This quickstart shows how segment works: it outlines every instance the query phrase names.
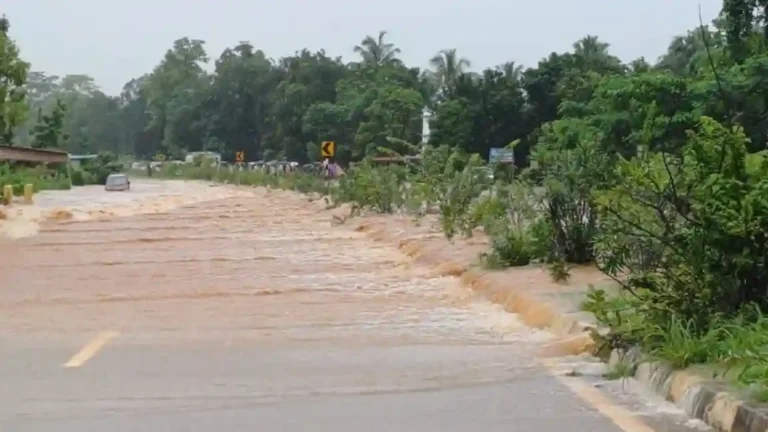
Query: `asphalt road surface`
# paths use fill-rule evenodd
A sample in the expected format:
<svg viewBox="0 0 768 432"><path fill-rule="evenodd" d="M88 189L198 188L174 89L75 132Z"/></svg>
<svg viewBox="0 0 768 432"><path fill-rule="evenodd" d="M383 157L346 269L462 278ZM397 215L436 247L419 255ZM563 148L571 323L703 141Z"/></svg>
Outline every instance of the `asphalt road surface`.
<svg viewBox="0 0 768 432"><path fill-rule="evenodd" d="M676 432L696 429L697 424L664 403L608 382L599 389L592 385L601 378L569 378L532 355L548 335L525 328L510 314L470 296L453 277L437 277L412 262L393 247L372 241L349 226L331 226L317 206L302 198L254 190L247 195L120 217L43 224L38 235L0 243L0 432L13 431L338 431L461 431ZM134 194L158 185L134 181Z"/></svg>

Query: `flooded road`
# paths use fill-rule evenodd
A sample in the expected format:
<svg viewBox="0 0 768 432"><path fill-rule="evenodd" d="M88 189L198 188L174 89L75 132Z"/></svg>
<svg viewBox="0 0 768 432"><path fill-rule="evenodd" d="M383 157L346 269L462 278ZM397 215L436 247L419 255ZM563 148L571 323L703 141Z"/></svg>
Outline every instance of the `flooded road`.
<svg viewBox="0 0 768 432"><path fill-rule="evenodd" d="M93 188L57 222L38 216L38 233L0 241L0 359L0 431L194 431L227 430L322 431L526 431L536 428L544 431L613 432L620 430L685 430L682 418L651 417L652 429L631 422L621 428L567 388L534 358L533 352L549 335L523 327L515 316L490 303L472 298L457 278L441 276L416 264L394 247L371 240L347 225L333 226L322 204L298 195L254 189L137 182L133 191L114 199ZM50 199L48 207L39 203L36 215L45 215L70 202ZM107 200L96 206L88 194Z"/></svg>

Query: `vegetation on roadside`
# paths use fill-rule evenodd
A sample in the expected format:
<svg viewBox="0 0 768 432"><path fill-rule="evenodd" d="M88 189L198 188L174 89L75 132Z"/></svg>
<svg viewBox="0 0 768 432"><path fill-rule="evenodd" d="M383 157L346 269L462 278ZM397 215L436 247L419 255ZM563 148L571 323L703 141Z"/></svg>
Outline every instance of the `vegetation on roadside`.
<svg viewBox="0 0 768 432"><path fill-rule="evenodd" d="M93 184L104 185L109 174L124 171L124 164L118 160L117 156L109 152L101 152L93 159L81 161L80 167L71 171L73 186L80 186Z"/></svg>
<svg viewBox="0 0 768 432"><path fill-rule="evenodd" d="M10 184L13 188L14 195L19 196L23 195L24 186L31 183L35 192L42 190L62 190L70 188L70 183L65 171L60 168L55 169L42 166L33 167L7 164L0 164L0 188Z"/></svg>
<svg viewBox="0 0 768 432"><path fill-rule="evenodd" d="M167 164L162 166L159 171L153 171L152 178L197 180L217 182L231 184L238 184L246 186L259 186L296 191L309 194L318 194L325 197L329 192L328 184L319 176L310 173L296 172L288 176L269 174L265 172L256 170L245 170L239 171L206 164ZM145 168L133 171L134 175L143 176L147 175Z"/></svg>

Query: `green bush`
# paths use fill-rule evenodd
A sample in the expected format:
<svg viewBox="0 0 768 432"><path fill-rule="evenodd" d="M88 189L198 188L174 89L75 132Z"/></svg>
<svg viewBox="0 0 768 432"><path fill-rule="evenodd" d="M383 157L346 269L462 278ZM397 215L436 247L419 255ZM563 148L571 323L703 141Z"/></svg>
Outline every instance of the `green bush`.
<svg viewBox="0 0 768 432"><path fill-rule="evenodd" d="M22 196L26 184L32 184L35 192L46 190L65 190L70 188L70 182L68 177L59 169L48 168L44 166L28 167L20 165L2 164L0 167L0 187L7 185L11 185L13 189L14 195Z"/></svg>
<svg viewBox="0 0 768 432"><path fill-rule="evenodd" d="M98 154L95 159L82 161L81 165L81 169L83 172L83 184L105 184L108 176L113 173L121 172L124 168L122 163L118 161L118 156L108 152L103 152ZM73 184L74 182L74 175L73 177Z"/></svg>
<svg viewBox="0 0 768 432"><path fill-rule="evenodd" d="M651 154L619 163L618 174L624 180L610 189L597 194L597 204L601 213L602 231L596 243L601 267L608 274L620 280L629 291L642 289L647 293L648 319L656 323L670 323L673 319L691 324L693 333L702 334L708 331L714 316L736 317L746 305L755 304L764 310L768 305L768 268L764 264L768 259L768 165L765 161L750 173L747 169L746 140L740 128L728 129L711 119L703 118L697 130L691 133L680 155Z"/></svg>
<svg viewBox="0 0 768 432"><path fill-rule="evenodd" d="M476 223L480 223L491 239L490 251L483 256L486 265L493 268L529 265L532 261L545 259L549 252L549 234L545 217L536 207L536 197L532 189L526 184L519 181L510 185L497 184L491 195L479 200L475 206L473 212Z"/></svg>
<svg viewBox="0 0 768 432"><path fill-rule="evenodd" d="M613 158L601 150L598 144L597 131L581 122L569 120L555 122L545 126L538 145L531 155L536 166L528 170L525 174L532 187L537 185L543 192L539 199L540 208L546 213L546 219L550 224L551 259L580 264L594 261L593 241L599 230L597 212L595 211L593 195L594 191L610 184L613 179Z"/></svg>
<svg viewBox="0 0 768 432"><path fill-rule="evenodd" d="M457 233L467 237L471 236L473 231L478 225L478 219L473 214L473 208L483 193L489 191L493 181L487 176L487 172L483 170L484 164L481 158L477 155L473 155L467 162L463 169L444 173L442 182L437 186L437 196L441 227L447 238L452 239Z"/></svg>
<svg viewBox="0 0 768 432"><path fill-rule="evenodd" d="M514 266L522 266L530 264L533 259L536 258L535 253L534 239L529 231L524 227L502 224L500 229L491 237L491 250L483 255L483 259L489 268L500 268Z"/></svg>
<svg viewBox="0 0 768 432"><path fill-rule="evenodd" d="M73 169L71 172L71 177L72 185L75 186L84 186L86 183L85 179L85 175L82 170Z"/></svg>
<svg viewBox="0 0 768 432"><path fill-rule="evenodd" d="M331 190L331 197L335 203L353 203L356 210L371 210L381 213L391 213L404 206L406 199L405 195L406 191L405 185L408 168L399 165L377 166L367 160L350 169L346 173L338 182L338 187Z"/></svg>

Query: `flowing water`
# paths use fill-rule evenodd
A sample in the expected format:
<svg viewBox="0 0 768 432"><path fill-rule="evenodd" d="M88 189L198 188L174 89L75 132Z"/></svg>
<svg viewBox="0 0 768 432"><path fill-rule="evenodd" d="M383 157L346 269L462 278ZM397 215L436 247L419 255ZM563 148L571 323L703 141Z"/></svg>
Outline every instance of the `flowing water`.
<svg viewBox="0 0 768 432"><path fill-rule="evenodd" d="M114 413L129 413L141 406L172 413L182 407L212 407L209 398L247 394L249 402L265 403L305 397L383 394L456 389L511 382L528 392L522 399L561 391L535 387L542 375L532 352L549 334L523 327L514 314L505 313L499 306L475 298L453 277L440 276L418 265L391 245L373 241L348 225L332 226L322 204L294 194L193 183L136 181L129 193L106 193L100 188L76 189L75 193L39 195L35 207L9 211L12 217L0 224L11 239L0 240L0 339L23 348L34 347L33 341L78 345L101 331L120 335L84 368L111 378L120 370L129 377L152 376L154 386L107 379L95 389L69 385L65 390L45 380L26 379L4 397L22 396L14 409L33 417L43 406L47 415L67 416L74 412L94 413L94 396ZM236 383L224 379L237 372Z"/></svg>

